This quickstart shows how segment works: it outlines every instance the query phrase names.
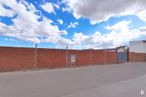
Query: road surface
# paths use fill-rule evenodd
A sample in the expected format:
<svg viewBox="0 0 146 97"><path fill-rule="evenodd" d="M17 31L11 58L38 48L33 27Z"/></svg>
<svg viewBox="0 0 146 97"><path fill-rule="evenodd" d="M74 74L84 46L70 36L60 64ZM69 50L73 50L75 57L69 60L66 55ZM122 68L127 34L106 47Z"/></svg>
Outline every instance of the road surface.
<svg viewBox="0 0 146 97"><path fill-rule="evenodd" d="M126 63L124 64L103 65L97 66L92 66L77 68L58 69L46 70L34 71L18 72L14 72L0 73L0 97L146 97L146 94L142 93L146 91L146 63Z"/></svg>

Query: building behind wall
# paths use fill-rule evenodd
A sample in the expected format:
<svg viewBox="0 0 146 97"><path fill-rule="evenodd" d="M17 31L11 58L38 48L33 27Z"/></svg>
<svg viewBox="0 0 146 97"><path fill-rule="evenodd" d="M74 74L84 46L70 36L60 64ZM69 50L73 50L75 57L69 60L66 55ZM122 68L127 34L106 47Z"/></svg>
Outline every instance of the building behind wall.
<svg viewBox="0 0 146 97"><path fill-rule="evenodd" d="M144 40L140 41L131 41L129 44L129 61L132 62L146 62L146 41Z"/></svg>

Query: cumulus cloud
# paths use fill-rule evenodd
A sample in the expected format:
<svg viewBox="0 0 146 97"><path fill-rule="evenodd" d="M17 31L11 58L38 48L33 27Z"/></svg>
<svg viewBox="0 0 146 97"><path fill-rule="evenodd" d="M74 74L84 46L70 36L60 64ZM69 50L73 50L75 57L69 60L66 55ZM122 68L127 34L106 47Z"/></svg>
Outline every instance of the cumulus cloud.
<svg viewBox="0 0 146 97"><path fill-rule="evenodd" d="M7 25L4 23L0 22L0 35L5 36L15 37L16 38L24 41L28 41L36 43L45 42L49 42L57 44L59 43L59 44L63 43L68 42L68 39L65 39L61 36L63 35L67 35L67 31L63 30L59 30L58 26L56 25L52 25L53 21L47 18L42 15L39 15L35 14L38 10L32 4L25 1L20 1L18 2L14 0L8 0L10 1L4 0L0 0L0 7L3 4L9 7L15 13L9 16L10 17L14 15L16 15L16 17L12 19L13 25ZM37 20L41 18L43 20L39 21ZM10 9L5 9L6 11ZM56 41L57 40L59 41Z"/></svg>
<svg viewBox="0 0 146 97"><path fill-rule="evenodd" d="M89 36L86 35L82 33L75 33L73 40L74 40L75 44L82 45L83 48L110 48L119 46L124 45L128 45L126 44L130 42L128 41L139 39L139 38L141 39L145 39L146 37L146 27L141 27L138 29L129 30L129 26L131 23L131 21L121 21L119 22L114 25L110 26L108 26L104 27L110 31L111 32L104 34L99 33L101 32L96 32L93 34Z"/></svg>
<svg viewBox="0 0 146 97"><path fill-rule="evenodd" d="M58 19L57 22L62 25L63 24L63 20L62 19Z"/></svg>
<svg viewBox="0 0 146 97"><path fill-rule="evenodd" d="M146 13L145 15L146 9L146 0L113 0L115 1L111 0L64 0L65 5L71 9L73 14L77 19L81 17L89 18L91 23L94 24L101 21L105 21L109 19L110 17L114 16L131 15L135 15L142 19L142 20L146 20Z"/></svg>
<svg viewBox="0 0 146 97"><path fill-rule="evenodd" d="M4 7L4 3L3 5L2 1L0 1L1 5L0 3L0 16L4 16L13 17L13 15L16 13L14 11L10 9L5 9Z"/></svg>
<svg viewBox="0 0 146 97"><path fill-rule="evenodd" d="M71 22L68 26L68 28L76 28L76 27L78 24L78 22L73 22L75 23Z"/></svg>
<svg viewBox="0 0 146 97"><path fill-rule="evenodd" d="M46 3L40 6L47 12L50 13L55 13L54 8L52 4L53 3L48 2L50 3ZM58 7L58 6L57 5L57 7Z"/></svg>
<svg viewBox="0 0 146 97"><path fill-rule="evenodd" d="M82 34L84 33L79 32L81 33L75 33L73 39L74 43L77 45L81 45L81 43L85 41L88 37L89 36Z"/></svg>
<svg viewBox="0 0 146 97"><path fill-rule="evenodd" d="M139 30L141 32L146 32L146 26L142 27L140 27ZM146 36L146 33L144 33L145 34Z"/></svg>
<svg viewBox="0 0 146 97"><path fill-rule="evenodd" d="M60 8L58 4L56 4L52 3L53 7L57 9L59 9Z"/></svg>
<svg viewBox="0 0 146 97"><path fill-rule="evenodd" d="M4 23L0 22L0 35L3 36L7 36L14 37L21 40L26 41L37 43L43 42L52 43L60 45L66 45L75 46L83 48L99 48L114 47L122 45L124 45L130 41L130 40L139 39L145 39L146 37L146 26L141 27L138 29L134 29L130 30L129 26L131 23L131 21L121 21L113 25L106 26L105 29L109 30L109 33L103 34L100 32L95 32L94 34L90 35L86 35L80 32L81 33L76 33L74 34L72 39L63 38L65 37L63 36L68 34L66 30L60 30L58 26L56 25L52 25L53 21L45 17L41 14L42 15L37 15L36 12L39 12L35 7L33 4L27 2L22 0L22 1L17 2L14 0L0 0L0 9L2 9L2 11L0 11L0 16L15 17L11 19L13 23L12 25L7 25ZM95 0L79 0L77 1L81 3L74 9L72 9L74 14L75 15L87 17L94 21L104 20L106 15L107 17L112 16L120 12L117 10L121 8L121 6L119 5L120 8L114 9L117 11L110 11L110 14L108 10L111 10L110 7L106 7L108 5L104 3L105 5L105 9L102 11L106 10L108 11L102 12L101 10L102 8L98 11L97 10L96 6L94 6L96 10L95 11L92 5L91 8L94 12L93 14L90 9L90 8L85 12L81 12L85 9L81 8L81 10L80 6L86 9L85 5L88 8L89 3L82 3L83 2L91 1L91 4L97 4ZM133 6L132 7L128 7L126 3L123 8L126 7L126 9L122 9L120 10L124 12L119 14L124 15L128 13L133 14L136 12L140 13L135 15L141 18L140 19L144 20L145 18L145 10L142 9L145 7L141 7L138 5L134 5L131 3L135 0L129 0L129 5ZM71 22L68 28L75 28L78 24L78 22ZM116 3L110 3L114 6L117 6L117 1L113 1ZM76 4L77 0L71 0L67 2L73 2ZM9 9L7 9L2 5L5 5L9 7ZM125 1L125 3L127 2L124 0L120 2L122 5L124 1ZM76 8L80 8L79 9L76 13L75 10ZM96 1L100 1L101 5L102 5L102 0L98 0ZM103 14L96 14L101 11ZM61 20L58 20L59 23L62 24ZM92 17L93 15L98 16L93 18ZM108 2L114 2L110 0L109 0ZM135 11L136 7L138 11ZM143 5L144 4L138 3L139 4ZM133 7L135 9L130 9ZM128 10L131 10L131 11L128 12ZM102 6L98 6L98 7L102 7ZM37 20L41 19L41 21Z"/></svg>

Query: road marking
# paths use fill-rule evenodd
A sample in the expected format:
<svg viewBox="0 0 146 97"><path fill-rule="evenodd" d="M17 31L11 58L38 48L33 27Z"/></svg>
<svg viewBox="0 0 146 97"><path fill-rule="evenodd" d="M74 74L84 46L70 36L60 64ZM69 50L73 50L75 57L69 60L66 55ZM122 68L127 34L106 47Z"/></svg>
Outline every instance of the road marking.
<svg viewBox="0 0 146 97"><path fill-rule="evenodd" d="M144 91L142 90L140 90L140 95L143 96L144 95Z"/></svg>

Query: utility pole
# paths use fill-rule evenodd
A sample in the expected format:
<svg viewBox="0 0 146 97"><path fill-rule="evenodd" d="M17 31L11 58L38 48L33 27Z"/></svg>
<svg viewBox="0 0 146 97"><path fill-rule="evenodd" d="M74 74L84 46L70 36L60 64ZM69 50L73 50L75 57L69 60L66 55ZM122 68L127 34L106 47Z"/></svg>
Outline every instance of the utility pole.
<svg viewBox="0 0 146 97"><path fill-rule="evenodd" d="M35 45L35 55L34 64L34 68L37 69L37 42Z"/></svg>

